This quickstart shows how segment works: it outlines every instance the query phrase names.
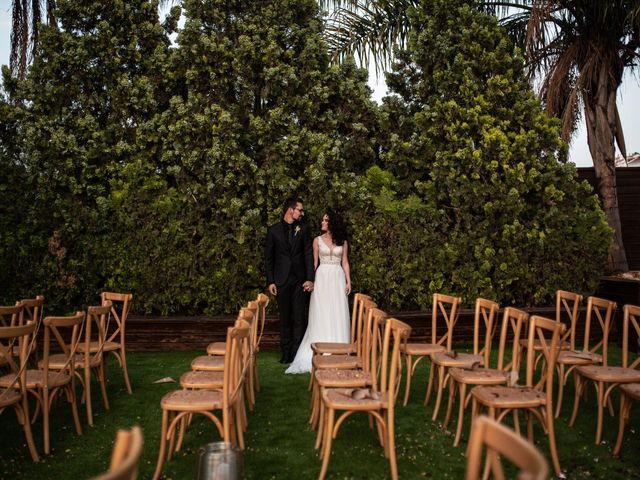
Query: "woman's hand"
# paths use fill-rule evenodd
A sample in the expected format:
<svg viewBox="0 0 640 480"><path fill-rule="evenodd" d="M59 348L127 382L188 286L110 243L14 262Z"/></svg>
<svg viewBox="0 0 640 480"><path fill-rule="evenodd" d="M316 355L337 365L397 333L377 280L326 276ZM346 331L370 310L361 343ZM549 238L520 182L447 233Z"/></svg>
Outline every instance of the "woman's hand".
<svg viewBox="0 0 640 480"><path fill-rule="evenodd" d="M345 290L347 297L351 292L351 283L347 281Z"/></svg>

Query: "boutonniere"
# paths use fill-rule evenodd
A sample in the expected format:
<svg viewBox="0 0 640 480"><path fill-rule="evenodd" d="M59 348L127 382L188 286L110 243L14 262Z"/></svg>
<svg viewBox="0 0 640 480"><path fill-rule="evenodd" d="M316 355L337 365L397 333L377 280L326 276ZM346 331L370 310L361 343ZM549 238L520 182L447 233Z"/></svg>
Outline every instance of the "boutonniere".
<svg viewBox="0 0 640 480"><path fill-rule="evenodd" d="M297 236L297 235L301 229L302 228L298 225L297 225L294 230L294 237Z"/></svg>

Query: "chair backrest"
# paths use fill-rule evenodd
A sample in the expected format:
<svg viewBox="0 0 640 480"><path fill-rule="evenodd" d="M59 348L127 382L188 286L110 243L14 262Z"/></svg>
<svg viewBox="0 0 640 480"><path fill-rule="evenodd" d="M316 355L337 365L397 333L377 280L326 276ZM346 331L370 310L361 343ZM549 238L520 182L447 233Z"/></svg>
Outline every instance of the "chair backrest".
<svg viewBox="0 0 640 480"><path fill-rule="evenodd" d="M251 352L255 352L257 348L258 336L258 332L260 312L260 304L258 300L249 301L245 309L241 309L241 311L247 309L250 311L251 317L250 319L245 319L251 324Z"/></svg>
<svg viewBox="0 0 640 480"><path fill-rule="evenodd" d="M431 335L432 339L431 343L441 345L446 342L446 347L447 351L452 350L453 330L458 318L458 309L461 302L461 298L435 293L433 294ZM446 332L439 340L437 337L437 328L439 313L441 314L446 326Z"/></svg>
<svg viewBox="0 0 640 480"><path fill-rule="evenodd" d="M546 393L546 408L548 414L553 415L553 384L555 376L556 361L559 349L558 347L561 334L566 330L565 325L550 319L535 315L529 318L529 325L527 345L526 376L526 386L541 390ZM537 353L535 349L536 342L539 342L544 360L537 382L534 378L536 373L536 359Z"/></svg>
<svg viewBox="0 0 640 480"><path fill-rule="evenodd" d="M108 472L99 476L92 480L136 480L138 472L138 466L143 449L143 437L141 428L136 426L129 430L118 430L114 445L110 464Z"/></svg>
<svg viewBox="0 0 640 480"><path fill-rule="evenodd" d="M588 296L583 347L583 351L587 351L600 354L602 358L603 367L608 365L608 340L612 324L613 315L617 306L615 302L596 297ZM598 335L599 340L596 344L590 346L591 334L594 318L597 320L601 329L602 335Z"/></svg>
<svg viewBox="0 0 640 480"><path fill-rule="evenodd" d="M36 322L39 325L42 320L44 297L43 295L38 295L34 298L28 299L24 299L20 300L20 302L24 308L24 314L27 321L31 320Z"/></svg>
<svg viewBox="0 0 640 480"><path fill-rule="evenodd" d="M640 365L640 306L629 305L625 305L623 311L624 311L623 326L623 341L622 366L626 368L638 368ZM635 349L636 357L630 364L629 346L630 324L634 329L638 340L638 344Z"/></svg>
<svg viewBox="0 0 640 480"><path fill-rule="evenodd" d="M107 341L117 341L124 345L125 339L125 334L126 322L130 310L133 297L133 294L127 293L108 292L106 291L101 293L102 306L108 301L112 302L111 313L113 320L115 320L116 328L107 339Z"/></svg>
<svg viewBox="0 0 640 480"><path fill-rule="evenodd" d="M234 327L228 327L225 350L223 381L223 407L227 408L235 402L241 393L245 375L249 364L245 353L249 347L251 339L251 325L244 320L238 319Z"/></svg>
<svg viewBox="0 0 640 480"><path fill-rule="evenodd" d="M103 355L103 350L107 335L108 321L112 306L111 301L106 301L104 305L98 306L90 306L87 308L85 325L84 330L84 367L87 368L91 365L93 358L101 359ZM95 342L95 348L91 348L91 342Z"/></svg>
<svg viewBox="0 0 640 480"><path fill-rule="evenodd" d="M504 310L500 334L497 369L513 372L516 376L520 368L520 343L519 343L524 325L528 317L528 313L513 307L506 307ZM507 344L510 339L512 340L512 345L511 349L507 349ZM508 362L506 357L510 351L511 357Z"/></svg>
<svg viewBox="0 0 640 480"><path fill-rule="evenodd" d="M354 341L356 345L356 354L362 359L365 355L365 349L364 340L368 315L370 310L377 307L376 303L372 301L369 297L364 297L360 299L358 308L359 310L358 318L356 320Z"/></svg>
<svg viewBox="0 0 640 480"><path fill-rule="evenodd" d="M575 351L577 321L579 316L579 308L583 298L582 295L571 292L560 290L556 291L556 321L561 323L563 315L569 316L569 329L566 330L561 339L561 343L568 340L570 343L570 349Z"/></svg>
<svg viewBox="0 0 640 480"><path fill-rule="evenodd" d="M488 465L489 471L497 479L507 478L500 462L501 456L507 459L518 467L519 472L516 478L523 480L545 480L549 478L549 469L546 459L532 443L500 423L483 415L477 417L474 421L471 429L466 467L465 480L475 480L480 479L483 466L482 459L483 447L486 447L485 461Z"/></svg>
<svg viewBox="0 0 640 480"><path fill-rule="evenodd" d="M4 367L10 369L12 373L18 374L13 383L7 390L15 387L15 383L19 383L19 388L22 394L26 396L26 368L28 359L31 352L32 342L33 337L37 325L35 321L30 321L21 325L0 327L0 356L5 358ZM17 363L12 353L17 344L19 354Z"/></svg>
<svg viewBox="0 0 640 480"><path fill-rule="evenodd" d="M354 296L351 317L350 342L355 344L358 328L358 324L360 319L362 315L362 300L372 300L369 296L362 293L355 293Z"/></svg>
<svg viewBox="0 0 640 480"><path fill-rule="evenodd" d="M377 308L369 308L366 320L363 341L363 371L367 372L371 372L375 382L376 375L378 370L382 340L382 336L380 333L381 328L383 328L387 314L383 311Z"/></svg>
<svg viewBox="0 0 640 480"><path fill-rule="evenodd" d="M52 336L57 346L67 358L64 368L59 369L61 373L65 371L69 372L72 378L75 370L75 357L80 340L80 328L85 319L85 312L78 311L74 315L66 316L48 316L43 319L44 329L44 341L42 367L44 371L44 377L48 382L49 360L52 343ZM68 343L65 339L65 336L70 339ZM65 331L71 334L64 335Z"/></svg>
<svg viewBox="0 0 640 480"><path fill-rule="evenodd" d="M10 306L0 306L0 327L6 327L22 325L24 322L24 311L22 303L17 301L16 305Z"/></svg>
<svg viewBox="0 0 640 480"><path fill-rule="evenodd" d="M401 367L400 356L400 347L403 342L406 342L411 332L411 326L394 318L386 318L385 323L384 334L382 343L381 372L380 385L379 389L381 393L388 392L389 409L392 410L395 403L396 389L400 374Z"/></svg>
<svg viewBox="0 0 640 480"><path fill-rule="evenodd" d="M489 358L493 336L495 332L495 318L499 309L499 304L493 301L482 298L478 298L475 305L474 324L474 330L473 351L474 355L483 355L483 367L489 367ZM485 336L481 347L480 338L482 326L484 328Z"/></svg>
<svg viewBox="0 0 640 480"><path fill-rule="evenodd" d="M258 319L259 325L259 333L256 345L256 349L258 349L263 335L266 319L266 312L269 302L269 297L261 292L257 298L259 305L259 315Z"/></svg>

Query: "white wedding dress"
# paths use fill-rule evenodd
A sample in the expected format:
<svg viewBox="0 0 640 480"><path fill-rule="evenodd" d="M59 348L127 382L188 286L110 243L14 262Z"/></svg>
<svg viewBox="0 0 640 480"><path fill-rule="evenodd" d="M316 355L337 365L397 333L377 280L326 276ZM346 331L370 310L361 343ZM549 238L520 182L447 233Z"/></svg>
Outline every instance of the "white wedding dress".
<svg viewBox="0 0 640 480"><path fill-rule="evenodd" d="M314 288L311 294L307 329L294 359L285 373L290 374L306 373L311 371L312 354L311 344L317 342L333 342L348 343L350 339L350 316L347 296L345 292L346 286L346 279L341 264L343 246L334 246L332 250L319 235L318 237L319 263L315 276Z"/></svg>

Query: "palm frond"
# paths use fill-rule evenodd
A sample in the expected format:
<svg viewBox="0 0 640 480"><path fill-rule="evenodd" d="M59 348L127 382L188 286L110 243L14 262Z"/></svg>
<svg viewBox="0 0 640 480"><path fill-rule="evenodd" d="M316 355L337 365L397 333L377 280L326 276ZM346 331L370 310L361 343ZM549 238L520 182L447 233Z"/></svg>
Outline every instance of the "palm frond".
<svg viewBox="0 0 640 480"><path fill-rule="evenodd" d="M339 7L328 19L325 28L325 38L328 44L331 57L336 62L355 54L360 64L374 64L377 75L390 65L396 47L404 47L409 30L409 22L407 11L415 4L414 0L379 1L371 2L361 0L352 2L356 5L349 8Z"/></svg>

